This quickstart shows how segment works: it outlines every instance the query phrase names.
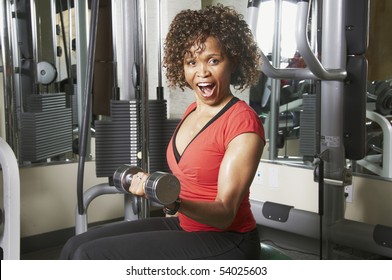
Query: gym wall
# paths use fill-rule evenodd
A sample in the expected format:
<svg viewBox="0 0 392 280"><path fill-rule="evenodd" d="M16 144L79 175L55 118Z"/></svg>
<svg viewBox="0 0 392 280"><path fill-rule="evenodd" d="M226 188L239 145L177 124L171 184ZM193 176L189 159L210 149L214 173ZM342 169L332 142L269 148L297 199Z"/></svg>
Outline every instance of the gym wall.
<svg viewBox="0 0 392 280"><path fill-rule="evenodd" d="M392 37L390 33L392 29L392 1L388 0L370 0L370 14L369 37L369 45L366 54L368 61L368 80L384 80L392 78Z"/></svg>

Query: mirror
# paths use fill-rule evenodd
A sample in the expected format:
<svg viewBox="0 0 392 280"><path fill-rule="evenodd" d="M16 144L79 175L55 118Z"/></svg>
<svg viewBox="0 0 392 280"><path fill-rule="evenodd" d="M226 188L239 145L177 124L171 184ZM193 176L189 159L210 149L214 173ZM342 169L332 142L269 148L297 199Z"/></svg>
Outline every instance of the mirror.
<svg viewBox="0 0 392 280"><path fill-rule="evenodd" d="M270 160L280 160L303 163L302 154L300 150L300 116L302 109L304 95L310 95L314 96L316 88L315 82L310 80L295 80L273 79L261 74L259 82L256 86L251 88L250 93L250 104L260 116L263 121L268 139L270 144L268 152ZM306 66L303 59L297 50L295 35L296 4L295 1L261 1L259 9L258 25L256 31L256 37L260 47L275 68L303 68ZM282 20L275 20L279 18Z"/></svg>
<svg viewBox="0 0 392 280"><path fill-rule="evenodd" d="M4 1L2 9L3 26L1 36L3 69L11 69L11 75L4 75L5 136L15 152L21 165L74 161L77 157L78 129L82 114L83 92L87 59L87 43L89 20L89 12L88 1L71 1L32 0L30 1ZM249 102L263 121L269 141L269 147L264 154L269 159L310 166L316 139L308 134L315 130L314 116L315 98L319 89L318 81L310 80L277 80L261 75L259 84L251 89ZM391 61L392 40L388 40L391 22L387 15L392 8L388 1L384 6L370 0L370 43L366 56L369 61L369 68L367 104L369 109L367 121L367 159L347 163L355 172L387 178L392 178L389 164L392 160L391 152L391 112L374 116L375 109L380 103L390 107L390 94L382 91L391 87L392 68ZM260 11L256 36L262 49L276 68L300 68L305 66L295 44L294 31L296 12L296 1L288 0L261 0ZM110 27L111 15L109 7L105 15L100 14L100 19L108 20L107 31L98 33L108 35L97 44L101 46L105 43L103 54L96 66L101 77L112 77L118 75L120 88L125 88L121 94L133 87L130 79L121 78L122 72L129 65L121 62L120 48L121 44L119 33L112 36ZM318 13L316 7L319 1L312 1L308 38L313 52L318 53L317 32ZM105 108L93 108L91 123L100 118L105 119L109 96L100 95L104 100L96 98L97 104L105 104ZM99 85L103 92L110 95L114 82L110 80L104 86ZM107 51L112 49L112 44L117 44L119 54L113 54ZM111 1L101 1L103 8L108 7ZM118 63L118 73L114 73L113 63ZM92 125L90 139L94 140L94 127ZM93 159L90 146L88 149L89 159ZM117 62L114 62L113 55L118 55ZM15 18L10 17L15 10ZM377 95L381 97L377 104Z"/></svg>
<svg viewBox="0 0 392 280"><path fill-rule="evenodd" d="M77 156L77 141L80 116L81 92L80 85L84 80L85 63L83 58L87 52L86 41L88 12L86 1L79 1L65 0L60 1L42 0L30 1L4 1L4 15L7 19L8 26L4 26L2 37L2 43L8 38L8 44L3 44L6 49L2 57L4 68L11 69L9 73L4 77L4 94L6 118L6 137L17 157L20 165L27 165L54 162L62 162L73 161Z"/></svg>
<svg viewBox="0 0 392 280"><path fill-rule="evenodd" d="M317 96L320 90L319 82L315 80L293 80L273 79L261 74L259 83L250 90L250 104L256 111L263 121L269 142L268 159L281 162L311 166L315 152L316 140L316 118ZM392 113L391 109L392 99L392 68L386 68L383 64L382 80L367 80L366 121L366 156L360 160L347 160L347 165L354 173L384 178L392 178L391 164L392 160ZM302 68L306 66L294 43L296 8L296 1L285 0L281 1L267 0L260 1L256 35L260 47L275 68ZM320 17L317 6L320 1L312 1L309 18L308 29L308 39L310 47L315 54L319 53L318 38L320 30L318 23ZM375 16L376 11L380 11L373 2L371 6L370 29L376 32L382 32L380 25L386 25L387 17L377 24L378 29L372 29L375 20L381 21L380 17ZM373 69L376 60L372 56L374 48L371 53L367 52L366 56L369 60L369 70ZM376 36L370 33L370 46ZM372 78L374 74L367 77Z"/></svg>

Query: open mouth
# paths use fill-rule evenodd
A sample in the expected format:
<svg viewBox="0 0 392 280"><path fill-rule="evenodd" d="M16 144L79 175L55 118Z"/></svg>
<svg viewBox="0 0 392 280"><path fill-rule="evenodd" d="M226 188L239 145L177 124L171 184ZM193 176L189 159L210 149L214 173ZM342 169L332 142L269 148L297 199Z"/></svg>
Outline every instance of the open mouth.
<svg viewBox="0 0 392 280"><path fill-rule="evenodd" d="M202 93L203 96L206 97L210 97L213 93L214 87L215 89L215 84L213 83L198 83L197 85Z"/></svg>

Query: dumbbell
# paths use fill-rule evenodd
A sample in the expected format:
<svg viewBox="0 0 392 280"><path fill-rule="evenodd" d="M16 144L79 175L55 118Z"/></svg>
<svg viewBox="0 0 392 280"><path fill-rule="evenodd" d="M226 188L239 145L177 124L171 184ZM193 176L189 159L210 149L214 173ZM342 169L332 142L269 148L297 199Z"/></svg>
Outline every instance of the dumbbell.
<svg viewBox="0 0 392 280"><path fill-rule="evenodd" d="M389 88L385 88L381 91L378 93L376 101L376 111L383 115L384 116L391 114L392 114L392 89L390 86Z"/></svg>
<svg viewBox="0 0 392 280"><path fill-rule="evenodd" d="M152 201L163 205L167 205L173 203L178 199L180 191L180 183L178 179L173 175L169 173L157 171L149 175L145 183L145 192L146 198ZM139 172L144 172L144 170L139 167L125 164L118 167L113 176L113 182L115 187L119 190L123 192L130 193L129 190L133 177L133 176Z"/></svg>

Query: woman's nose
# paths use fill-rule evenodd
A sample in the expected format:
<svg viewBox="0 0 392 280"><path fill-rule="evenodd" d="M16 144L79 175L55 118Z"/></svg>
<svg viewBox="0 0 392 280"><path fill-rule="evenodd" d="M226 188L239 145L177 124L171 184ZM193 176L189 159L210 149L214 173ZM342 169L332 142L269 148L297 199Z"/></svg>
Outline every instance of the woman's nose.
<svg viewBox="0 0 392 280"><path fill-rule="evenodd" d="M210 73L207 66L203 64L200 64L197 70L197 76L200 77L207 77Z"/></svg>

